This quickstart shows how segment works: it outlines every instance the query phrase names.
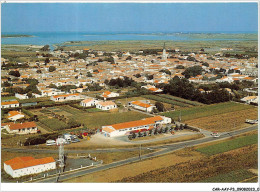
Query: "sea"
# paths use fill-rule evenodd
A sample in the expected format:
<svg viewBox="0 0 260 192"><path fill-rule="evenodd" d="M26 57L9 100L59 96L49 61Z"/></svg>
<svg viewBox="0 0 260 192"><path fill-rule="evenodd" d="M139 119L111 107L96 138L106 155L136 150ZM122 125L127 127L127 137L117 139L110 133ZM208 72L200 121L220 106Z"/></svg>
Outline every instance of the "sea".
<svg viewBox="0 0 260 192"><path fill-rule="evenodd" d="M251 32L144 32L99 32L41 32L32 32L14 33L10 32L6 33L2 32L2 34L17 34L30 35L33 37L19 37L1 38L1 44L30 45L60 45L66 42L73 41L106 41L119 40L123 41L128 40L163 40L184 41L188 41L192 40L201 41L208 40L206 41L213 40L249 40L246 38L244 39L240 37L239 39L233 38L237 36L230 38L227 35L225 38L221 38L221 36L214 36L217 34L248 34L252 33L256 34L256 41L257 39L257 33ZM203 38L202 34L206 34L208 38ZM212 35L212 37L208 35Z"/></svg>

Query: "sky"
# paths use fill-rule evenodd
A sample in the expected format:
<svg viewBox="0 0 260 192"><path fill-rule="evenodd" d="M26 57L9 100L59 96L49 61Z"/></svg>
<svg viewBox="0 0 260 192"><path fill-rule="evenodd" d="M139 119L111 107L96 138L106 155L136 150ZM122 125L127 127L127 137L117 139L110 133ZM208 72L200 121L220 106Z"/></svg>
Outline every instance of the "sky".
<svg viewBox="0 0 260 192"><path fill-rule="evenodd" d="M66 31L91 32L258 32L258 10L257 3L7 3L1 5L1 28L2 32L62 32Z"/></svg>

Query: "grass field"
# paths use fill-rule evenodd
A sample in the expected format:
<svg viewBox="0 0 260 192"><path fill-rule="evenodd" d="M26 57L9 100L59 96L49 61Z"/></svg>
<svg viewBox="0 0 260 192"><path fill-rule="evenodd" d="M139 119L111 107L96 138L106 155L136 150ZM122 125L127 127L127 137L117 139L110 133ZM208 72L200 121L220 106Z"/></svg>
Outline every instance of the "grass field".
<svg viewBox="0 0 260 192"><path fill-rule="evenodd" d="M175 119L176 121L181 114L181 119L182 121L186 121L198 118L221 114L227 113L244 110L247 109L258 109L255 107L250 105L246 105L238 103L232 102L227 102L223 103L209 105L206 105L189 108L177 110L173 112L169 112L161 113L162 115Z"/></svg>
<svg viewBox="0 0 260 192"><path fill-rule="evenodd" d="M184 103L189 105L198 106L203 105L205 104L196 101L192 101L178 97L170 95L164 94L158 94L160 95L156 95L167 99L168 99L179 102Z"/></svg>
<svg viewBox="0 0 260 192"><path fill-rule="evenodd" d="M211 41L213 40L193 41L182 41L160 40L142 40L134 41L136 40L126 41L82 41L78 43L65 43L71 45L73 44L74 46L68 46L64 48L67 50L75 50L79 49L88 48L96 50L111 51L135 51L143 49L151 49L151 47L154 49L162 49L164 43L166 43L166 47L170 49L174 49L178 48L182 51L199 51L203 47L207 47L207 51L212 53L219 52L219 48L226 47L230 47L236 50L236 51L241 50L245 51L246 50L251 50L257 47L257 40L253 40L230 40L229 41L223 40ZM216 48L212 52L210 48ZM257 35L255 35L254 39L257 39ZM205 37L203 33L200 37L203 36Z"/></svg>
<svg viewBox="0 0 260 192"><path fill-rule="evenodd" d="M107 112L101 111L94 109L89 109L89 111L85 111L83 110L77 109L68 105L65 105L61 106L45 108L45 110L39 109L31 110L31 112L39 116L41 118L39 118L42 124L44 124L52 129L57 125L54 125L58 122L53 122L53 127L51 123L45 123L43 119L51 116L49 112L50 111L51 111L59 115L63 115L66 117L75 119L79 123L83 124L89 128L93 129L97 128L101 128L101 126L112 124L125 122L130 121L139 120L144 118L151 117L150 116L134 111L129 111L120 113L118 112ZM55 121L55 119L54 119L50 121ZM64 122L59 123L61 124Z"/></svg>
<svg viewBox="0 0 260 192"><path fill-rule="evenodd" d="M237 171L243 169L249 169L256 166L258 162L257 157L257 144L252 146L248 146L224 153L215 155L215 156L202 157L199 159L193 160L162 168L154 170L137 175L133 177L127 177L123 179L118 181L119 182L135 183L146 182L183 182L187 182L191 183L196 182L201 182L201 179L214 178L210 181L215 183L214 177L218 180L218 175L222 176L228 173L233 173L230 171ZM237 182L237 178L238 179L244 180L244 177L236 178L236 175L232 175L229 179L229 182Z"/></svg>
<svg viewBox="0 0 260 192"><path fill-rule="evenodd" d="M241 170L237 170L226 173L221 174L205 179L204 179L198 182L207 183L229 183L240 182L242 181L253 177L256 176L256 175L249 171L244 169L239 169Z"/></svg>
<svg viewBox="0 0 260 192"><path fill-rule="evenodd" d="M230 140L216 144L207 146L205 147L197 148L196 150L207 155L214 155L220 153L243 147L248 145L257 144L258 140L258 135L256 134L252 134L254 135L249 135L242 137L240 137Z"/></svg>
<svg viewBox="0 0 260 192"><path fill-rule="evenodd" d="M185 103L170 99L161 97L157 95L143 95L143 97L149 99L154 100L160 102L167 103L175 106L176 105L182 107L189 107L190 105Z"/></svg>
<svg viewBox="0 0 260 192"><path fill-rule="evenodd" d="M231 112L222 114L199 118L191 120L185 121L185 123L204 129L212 131L222 132L225 131L231 131L237 129L243 128L249 126L249 124L245 123L246 118L247 119L257 119L258 117L258 112L257 108L250 108L252 109L248 109Z"/></svg>

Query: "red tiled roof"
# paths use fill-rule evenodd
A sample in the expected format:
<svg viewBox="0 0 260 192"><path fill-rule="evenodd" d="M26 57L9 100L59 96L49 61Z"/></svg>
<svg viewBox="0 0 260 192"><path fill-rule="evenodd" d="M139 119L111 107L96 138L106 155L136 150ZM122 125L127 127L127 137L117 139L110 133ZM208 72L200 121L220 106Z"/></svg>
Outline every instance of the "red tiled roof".
<svg viewBox="0 0 260 192"><path fill-rule="evenodd" d="M148 125L153 124L157 121L160 121L164 119L160 116L156 116L154 117L148 118L141 120L127 122L115 124L113 125L109 125L111 126L115 129L117 130L122 129L134 127Z"/></svg>
<svg viewBox="0 0 260 192"><path fill-rule="evenodd" d="M132 104L140 106L146 108L153 106L152 105L144 103L140 101L132 101Z"/></svg>
<svg viewBox="0 0 260 192"><path fill-rule="evenodd" d="M1 101L1 105L7 105L14 104L18 104L20 103L16 100L14 101L8 101L4 102L6 101L2 102Z"/></svg>
<svg viewBox="0 0 260 192"><path fill-rule="evenodd" d="M27 122L23 123L17 123L9 125L10 130L14 130L28 128L36 127L38 126L34 123L36 122Z"/></svg>
<svg viewBox="0 0 260 192"><path fill-rule="evenodd" d="M76 93L75 94L71 94L63 95L58 95L52 97L54 98L65 97L74 96L78 96L80 94Z"/></svg>
<svg viewBox="0 0 260 192"><path fill-rule="evenodd" d="M98 104L102 105L103 106L116 105L114 102L110 101L107 101L103 102L99 102Z"/></svg>
<svg viewBox="0 0 260 192"><path fill-rule="evenodd" d="M7 165L9 165L11 166L13 170L21 169L24 168L38 165L43 164L52 163L50 162L55 162L55 161L53 157L48 157L39 159L35 159L32 157L28 156L26 157L16 157L16 158L3 162Z"/></svg>

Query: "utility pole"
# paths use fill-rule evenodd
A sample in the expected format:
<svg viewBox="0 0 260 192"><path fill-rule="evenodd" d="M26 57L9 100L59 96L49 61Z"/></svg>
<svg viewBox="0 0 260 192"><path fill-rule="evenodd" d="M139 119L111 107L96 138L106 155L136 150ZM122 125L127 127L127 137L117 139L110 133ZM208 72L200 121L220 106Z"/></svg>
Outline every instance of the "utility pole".
<svg viewBox="0 0 260 192"><path fill-rule="evenodd" d="M141 145L140 143L139 152L139 158L141 161Z"/></svg>

